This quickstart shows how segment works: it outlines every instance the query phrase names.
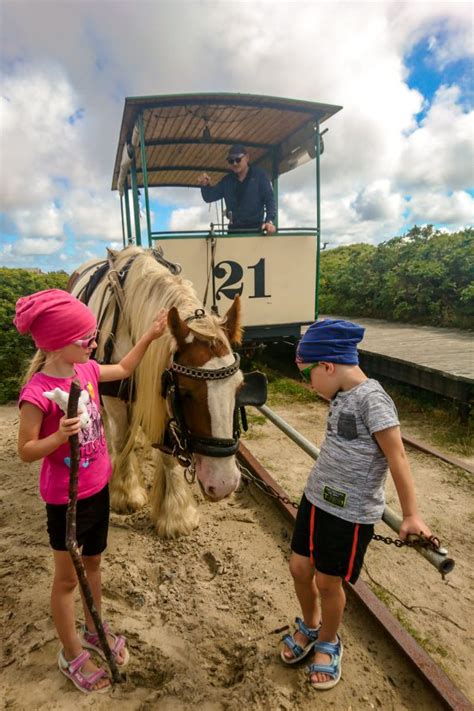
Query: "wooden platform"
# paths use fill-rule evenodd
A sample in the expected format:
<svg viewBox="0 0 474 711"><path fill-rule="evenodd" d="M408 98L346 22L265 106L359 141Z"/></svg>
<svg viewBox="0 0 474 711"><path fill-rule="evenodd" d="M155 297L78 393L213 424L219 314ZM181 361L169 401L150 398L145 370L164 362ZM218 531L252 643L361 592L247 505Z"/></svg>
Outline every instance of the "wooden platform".
<svg viewBox="0 0 474 711"><path fill-rule="evenodd" d="M453 399L459 402L463 419L468 415L470 404L474 398L474 333L460 330L401 324L375 319L351 317L347 319L366 327L365 336L359 347L361 365L370 375L387 377L419 387Z"/></svg>

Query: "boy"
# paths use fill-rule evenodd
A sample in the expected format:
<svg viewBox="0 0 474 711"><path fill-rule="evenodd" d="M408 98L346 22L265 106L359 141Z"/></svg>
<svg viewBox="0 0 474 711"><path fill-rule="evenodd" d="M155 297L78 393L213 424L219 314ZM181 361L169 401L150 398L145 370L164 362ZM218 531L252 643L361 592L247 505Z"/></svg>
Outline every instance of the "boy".
<svg viewBox="0 0 474 711"><path fill-rule="evenodd" d="M338 633L345 605L344 580L355 583L362 567L365 552L373 534L373 524L381 518L384 508L384 488L388 464L395 484L403 515L400 537L404 539L410 534L432 535L418 514L412 477L401 438L398 416L394 403L378 382L367 377L358 365L357 345L363 338L364 328L348 321L328 319L311 324L298 344L296 362L302 376L318 394L330 401L326 436L318 459L310 473L299 508L291 545L290 570L304 619L297 618L297 629L294 634L285 636L281 659L288 664L296 663L315 651L313 663L308 667L312 687L321 690L332 688L340 681L343 646Z"/></svg>

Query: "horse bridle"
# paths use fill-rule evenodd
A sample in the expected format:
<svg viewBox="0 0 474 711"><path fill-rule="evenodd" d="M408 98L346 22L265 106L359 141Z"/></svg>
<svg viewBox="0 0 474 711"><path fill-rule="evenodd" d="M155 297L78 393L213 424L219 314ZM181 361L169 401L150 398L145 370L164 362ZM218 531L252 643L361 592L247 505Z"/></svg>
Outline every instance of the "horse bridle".
<svg viewBox="0 0 474 711"><path fill-rule="evenodd" d="M186 423L179 388L178 376L183 375L191 379L213 381L226 379L234 375L240 368L240 356L232 351L234 362L228 366L216 369L182 365L173 359L169 367L162 373L162 397L166 398L171 416L166 429L163 445L154 445L163 451L173 455L181 465L187 468L191 466L194 454L200 454L211 457L228 457L234 455L238 449L240 435L239 410L237 405L234 409L233 422L233 438L220 438L197 435L190 431Z"/></svg>

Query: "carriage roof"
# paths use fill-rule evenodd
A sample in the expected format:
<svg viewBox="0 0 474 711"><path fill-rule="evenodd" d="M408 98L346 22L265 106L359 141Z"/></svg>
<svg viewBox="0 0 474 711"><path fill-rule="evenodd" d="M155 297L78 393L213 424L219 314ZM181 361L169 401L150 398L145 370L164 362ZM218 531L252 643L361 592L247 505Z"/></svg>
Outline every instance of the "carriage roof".
<svg viewBox="0 0 474 711"><path fill-rule="evenodd" d="M133 143L134 127L137 134L137 119L141 117L145 141L147 180L149 186L171 186L196 187L198 175L204 171L212 174L214 182L227 174L226 147L238 142L249 148L252 160L274 177L287 172L298 165L296 158L304 153L307 158L314 158L315 127L343 108L335 105L260 95L224 93L206 93L137 97L126 98L112 182L112 190L120 188L120 171L124 149L128 143ZM143 186L143 171L140 151L136 149L137 184Z"/></svg>

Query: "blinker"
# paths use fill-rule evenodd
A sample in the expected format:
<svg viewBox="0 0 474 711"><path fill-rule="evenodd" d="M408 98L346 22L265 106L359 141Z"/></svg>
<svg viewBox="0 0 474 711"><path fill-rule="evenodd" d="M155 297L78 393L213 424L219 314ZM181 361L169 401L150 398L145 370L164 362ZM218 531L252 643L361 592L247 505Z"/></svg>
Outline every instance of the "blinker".
<svg viewBox="0 0 474 711"><path fill-rule="evenodd" d="M260 406L266 403L267 395L267 377L262 373L258 371L254 371L249 373L244 374L244 379L242 384L236 395L236 407L242 407L250 405L255 406Z"/></svg>
<svg viewBox="0 0 474 711"><path fill-rule="evenodd" d="M163 371L161 378L161 396L166 399L169 389L173 383L173 377L171 371L167 369Z"/></svg>

